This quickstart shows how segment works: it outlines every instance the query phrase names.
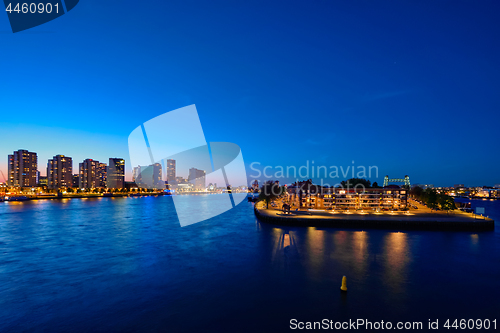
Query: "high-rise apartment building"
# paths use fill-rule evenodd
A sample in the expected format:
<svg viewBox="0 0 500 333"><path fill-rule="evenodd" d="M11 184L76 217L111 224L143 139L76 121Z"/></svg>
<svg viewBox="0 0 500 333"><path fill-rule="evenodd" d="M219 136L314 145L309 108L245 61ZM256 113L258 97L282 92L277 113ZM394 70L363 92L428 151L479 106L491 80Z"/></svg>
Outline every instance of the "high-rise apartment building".
<svg viewBox="0 0 500 333"><path fill-rule="evenodd" d="M144 188L148 188L163 189L166 187L164 182L162 178L162 166L160 163L156 163L148 166L138 166L133 169L133 178L135 183L139 186Z"/></svg>
<svg viewBox="0 0 500 333"><path fill-rule="evenodd" d="M79 174L74 174L72 178L73 180L72 187L77 188L78 188L80 184L79 183L79 178L80 180Z"/></svg>
<svg viewBox="0 0 500 333"><path fill-rule="evenodd" d="M176 181L176 160L170 159L168 159L167 162L167 180L169 184L174 184Z"/></svg>
<svg viewBox="0 0 500 333"><path fill-rule="evenodd" d="M195 189L198 190L202 190L206 188L206 184L205 179L206 172L204 170L200 170L195 168L191 168L189 171L188 181L193 184Z"/></svg>
<svg viewBox="0 0 500 333"><path fill-rule="evenodd" d="M108 168L106 163L98 163L96 166L96 173L97 181L96 179L97 187L101 187L103 188L107 187L107 174Z"/></svg>
<svg viewBox="0 0 500 333"><path fill-rule="evenodd" d="M140 172L141 168L139 165L138 167L134 167L133 169L132 176L132 181L137 184L140 176Z"/></svg>
<svg viewBox="0 0 500 333"><path fill-rule="evenodd" d="M72 158L62 155L57 155L52 158L48 160L47 169L47 187L50 189L56 189L68 187L72 187L73 178L72 169Z"/></svg>
<svg viewBox="0 0 500 333"><path fill-rule="evenodd" d="M98 183L98 176L97 178L99 162L92 159L87 159L79 164L79 188L95 188L99 187L100 183Z"/></svg>
<svg viewBox="0 0 500 333"><path fill-rule="evenodd" d="M12 155L8 155L8 185L18 187L35 187L37 184L37 154L26 150L19 150L12 153Z"/></svg>
<svg viewBox="0 0 500 333"><path fill-rule="evenodd" d="M125 178L125 163L124 159L118 158L110 158L109 163L107 177L107 188L124 188Z"/></svg>
<svg viewBox="0 0 500 333"><path fill-rule="evenodd" d="M164 189L165 187L165 182L163 179L163 173L162 166L160 163L156 163L151 166L153 169L153 183L154 188L159 189Z"/></svg>

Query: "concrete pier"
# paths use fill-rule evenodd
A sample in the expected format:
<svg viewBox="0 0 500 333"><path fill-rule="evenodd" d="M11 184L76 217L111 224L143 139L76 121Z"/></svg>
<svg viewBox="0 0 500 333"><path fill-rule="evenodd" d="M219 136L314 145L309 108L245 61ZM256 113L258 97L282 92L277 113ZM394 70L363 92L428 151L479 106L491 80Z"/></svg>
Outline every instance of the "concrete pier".
<svg viewBox="0 0 500 333"><path fill-rule="evenodd" d="M354 228L395 229L410 230L414 229L421 230L439 230L462 231L489 231L494 230L495 225L493 220L482 216L457 211L450 213L432 212L423 210L419 211L401 212L367 213L363 212L341 213L340 212L332 213L329 211L309 211L305 210L297 211L292 211L292 215L287 215L279 210L271 209L266 209L261 203L257 203L254 208L254 212L258 219L264 222L281 225L293 226L332 227Z"/></svg>

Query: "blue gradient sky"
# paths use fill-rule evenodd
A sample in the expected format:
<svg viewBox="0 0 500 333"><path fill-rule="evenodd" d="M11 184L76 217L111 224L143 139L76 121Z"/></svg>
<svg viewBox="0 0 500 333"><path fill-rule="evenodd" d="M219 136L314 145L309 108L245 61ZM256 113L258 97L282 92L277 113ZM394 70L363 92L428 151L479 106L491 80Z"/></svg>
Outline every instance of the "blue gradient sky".
<svg viewBox="0 0 500 333"><path fill-rule="evenodd" d="M107 162L109 157L128 157L127 136L138 125L164 112L196 103L207 141L232 141L241 147L246 163L259 162L263 165L304 165L307 160L326 166L377 165L380 183L386 173L393 177L409 174L413 183L492 185L500 182L498 144L500 97L500 20L500 3L493 1L470 2L458 1L421 2L399 1L248 1L101 1L85 0L69 13L50 23L12 35L6 14L0 14L1 63L0 78L1 137L0 152L0 170L6 172L7 154L22 148L38 152L40 171L45 174L46 160L57 153L72 156L76 164L87 157Z"/></svg>

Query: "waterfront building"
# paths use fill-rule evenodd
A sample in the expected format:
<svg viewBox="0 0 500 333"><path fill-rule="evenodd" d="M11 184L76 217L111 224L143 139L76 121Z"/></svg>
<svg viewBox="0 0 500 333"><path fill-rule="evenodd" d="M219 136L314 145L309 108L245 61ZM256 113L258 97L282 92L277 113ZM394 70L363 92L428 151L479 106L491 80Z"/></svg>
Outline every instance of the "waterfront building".
<svg viewBox="0 0 500 333"><path fill-rule="evenodd" d="M110 158L109 161L108 171L107 178L107 188L124 188L125 176L125 163L124 159L118 158Z"/></svg>
<svg viewBox="0 0 500 333"><path fill-rule="evenodd" d="M179 184L186 183L189 181L183 177L179 176L175 178L175 183L173 184Z"/></svg>
<svg viewBox="0 0 500 333"><path fill-rule="evenodd" d="M141 167L139 166L137 167L133 167L132 178L132 182L137 183L137 181L140 175L140 169Z"/></svg>
<svg viewBox="0 0 500 333"><path fill-rule="evenodd" d="M127 190L138 190L139 186L134 182L125 181L124 186Z"/></svg>
<svg viewBox="0 0 500 333"><path fill-rule="evenodd" d="M168 159L167 162L167 182L168 180L169 184L174 184L172 183L176 182L176 160L170 159Z"/></svg>
<svg viewBox="0 0 500 333"><path fill-rule="evenodd" d="M98 181L97 174L99 162L92 159L87 159L79 164L79 188L94 188L99 187L100 183Z"/></svg>
<svg viewBox="0 0 500 333"><path fill-rule="evenodd" d="M403 210L407 208L408 204L408 190L395 185L390 185L384 188L333 188L323 187L316 185L311 185L306 187L294 186L289 186L287 189L289 199L295 207L300 207L320 209L352 210L380 211L385 210Z"/></svg>
<svg viewBox="0 0 500 333"><path fill-rule="evenodd" d="M39 176L38 179L38 186L41 187L48 186L48 178L45 176Z"/></svg>
<svg viewBox="0 0 500 333"><path fill-rule="evenodd" d="M474 189L470 191L470 196L474 197L483 198L498 198L500 195L500 190L490 187L482 187L484 188Z"/></svg>
<svg viewBox="0 0 500 333"><path fill-rule="evenodd" d="M78 174L74 174L72 178L72 187L74 188L78 188L79 186L79 176Z"/></svg>
<svg viewBox="0 0 500 333"><path fill-rule="evenodd" d="M106 163L98 163L96 166L96 178L97 176L96 184L97 186L96 187L106 188L107 186L107 175L108 167Z"/></svg>
<svg viewBox="0 0 500 333"><path fill-rule="evenodd" d="M151 166L153 171L152 173L153 175L153 184L154 188L160 189L164 189L165 187L165 181L163 181L163 171L162 166L160 163L156 163Z"/></svg>
<svg viewBox="0 0 500 333"><path fill-rule="evenodd" d="M72 164L72 158L64 155L57 155L52 158L54 159L49 159L47 165L47 187L50 189L55 189L71 187L73 183Z"/></svg>
<svg viewBox="0 0 500 333"><path fill-rule="evenodd" d="M19 151L14 151L12 155L8 155L8 185L15 187L35 187L37 184L37 154L34 152L30 152L26 150L17 150Z"/></svg>
<svg viewBox="0 0 500 333"><path fill-rule="evenodd" d="M138 184L141 187L146 188L165 189L165 183L162 178L162 166L160 163L156 163L148 166L139 166L134 169L135 173L134 182Z"/></svg>
<svg viewBox="0 0 500 333"><path fill-rule="evenodd" d="M194 190L194 185L191 183L179 183L176 188L177 190L177 192L190 192Z"/></svg>
<svg viewBox="0 0 500 333"><path fill-rule="evenodd" d="M430 189L434 188L434 185L432 184L415 184L411 187L413 188L414 187L419 187L423 189Z"/></svg>
<svg viewBox="0 0 500 333"><path fill-rule="evenodd" d="M206 187L206 183L205 179L206 173L204 170L200 170L196 168L191 168L189 171L188 181L193 184L195 190L204 190Z"/></svg>

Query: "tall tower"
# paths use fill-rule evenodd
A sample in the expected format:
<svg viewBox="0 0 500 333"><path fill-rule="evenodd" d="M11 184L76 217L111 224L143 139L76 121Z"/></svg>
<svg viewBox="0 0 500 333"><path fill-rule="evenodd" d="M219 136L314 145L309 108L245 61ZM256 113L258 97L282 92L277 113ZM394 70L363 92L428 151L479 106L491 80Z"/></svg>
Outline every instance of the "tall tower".
<svg viewBox="0 0 500 333"><path fill-rule="evenodd" d="M167 162L167 180L169 184L173 184L175 182L176 178L176 160L170 159L168 159Z"/></svg>
<svg viewBox="0 0 500 333"><path fill-rule="evenodd" d="M64 187L72 187L73 178L72 169L72 158L62 155L57 155L52 158L48 160L47 169L47 187L50 189L56 189Z"/></svg>
<svg viewBox="0 0 500 333"><path fill-rule="evenodd" d="M107 188L120 188L118 189L124 188L125 168L125 163L124 159L118 158L110 158L109 161L107 180Z"/></svg>
<svg viewBox="0 0 500 333"><path fill-rule="evenodd" d="M8 155L8 185L18 187L35 187L37 184L37 154L26 150L17 150L19 151L14 151L12 155Z"/></svg>
<svg viewBox="0 0 500 333"><path fill-rule="evenodd" d="M165 183L162 176L163 175L162 166L160 163L156 163L152 165L153 171L153 180L154 188L160 189L164 189L165 187Z"/></svg>
<svg viewBox="0 0 500 333"><path fill-rule="evenodd" d="M132 177L132 181L137 184L139 182L140 178L141 167L139 166L133 168Z"/></svg>
<svg viewBox="0 0 500 333"><path fill-rule="evenodd" d="M107 163L98 163L96 166L96 178L97 176L96 184L97 186L95 187L101 187L103 188L107 186L107 174L108 168L106 164Z"/></svg>
<svg viewBox="0 0 500 333"><path fill-rule="evenodd" d="M99 186L97 179L97 169L100 162L91 159L87 159L79 164L79 175L80 173L79 182L79 188L95 188Z"/></svg>

